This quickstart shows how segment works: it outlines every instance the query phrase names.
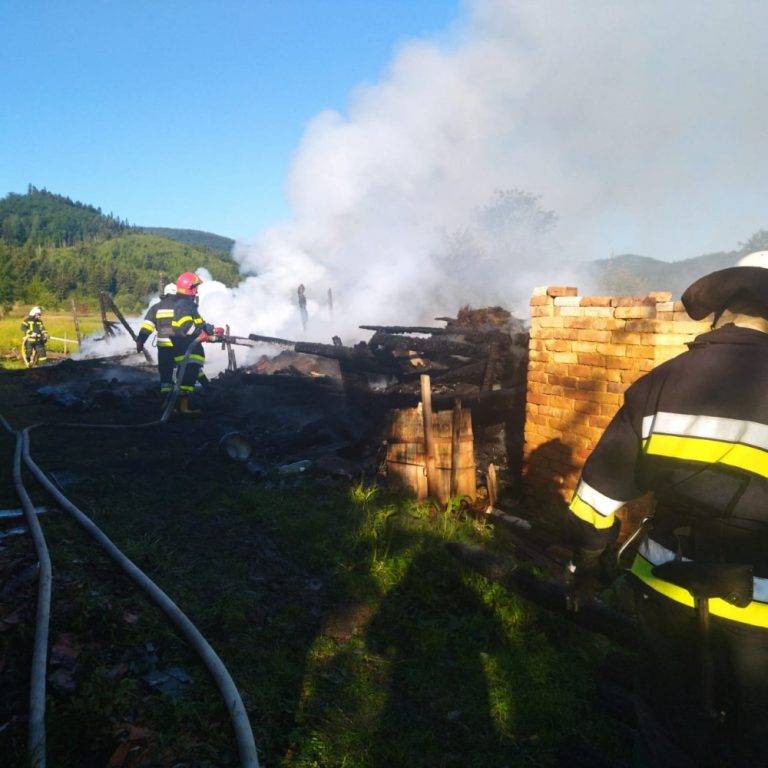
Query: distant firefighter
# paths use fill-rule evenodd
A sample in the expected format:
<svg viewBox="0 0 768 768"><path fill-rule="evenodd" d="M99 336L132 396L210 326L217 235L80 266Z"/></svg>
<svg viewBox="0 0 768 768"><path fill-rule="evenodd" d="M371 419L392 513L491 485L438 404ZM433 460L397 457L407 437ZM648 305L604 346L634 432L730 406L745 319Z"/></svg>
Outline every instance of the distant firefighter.
<svg viewBox="0 0 768 768"><path fill-rule="evenodd" d="M24 334L22 344L22 355L26 366L30 368L47 361L46 343L49 339L49 335L42 321L42 307L35 306L30 309L27 317L21 322L21 329Z"/></svg>
<svg viewBox="0 0 768 768"><path fill-rule="evenodd" d="M174 372L182 361L191 344L196 341L205 342L224 333L223 328L216 328L205 322L198 312L197 303L198 286L203 282L197 274L188 272L180 275L174 286L166 286L163 298L149 308L137 338L137 350L142 351L147 339L153 332L157 332L158 363L161 393L169 393L173 387ZM194 390L195 384L202 371L206 356L201 346L191 353L180 384L179 410L183 413L195 413L190 409L189 396Z"/></svg>

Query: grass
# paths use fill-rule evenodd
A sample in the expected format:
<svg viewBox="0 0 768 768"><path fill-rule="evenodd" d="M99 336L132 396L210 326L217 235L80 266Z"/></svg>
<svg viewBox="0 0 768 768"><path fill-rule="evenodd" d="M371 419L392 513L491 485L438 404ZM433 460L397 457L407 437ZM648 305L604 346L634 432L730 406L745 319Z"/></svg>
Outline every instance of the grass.
<svg viewBox="0 0 768 768"><path fill-rule="evenodd" d="M188 613L227 665L244 696L263 763L273 768L320 768L557 766L572 742L585 742L613 759L626 747L596 697L596 671L611 647L461 567L446 553L445 541L469 541L496 548L492 527L467 515L458 499L442 510L370 485L253 483L237 464L219 462L208 450L199 450L189 427L173 423L162 433L86 434L49 430L33 434L33 454L45 469L69 468L79 479L66 493ZM148 729L126 765L225 767L238 765L230 725L218 694L193 653L160 615L62 512L42 518L52 555L55 581L51 640L70 632L82 646L74 694L50 689L47 721L49 763L64 768L105 766L130 725ZM180 665L194 678L188 695L177 699L150 689L141 678L147 667L138 651L151 642L161 667ZM25 765L22 725L0 734L0 753L9 767ZM0 659L28 652L32 622L0 634ZM8 468L11 440L1 432L0 498L12 496ZM16 390L0 384L0 395L12 409ZM142 472L119 465L138 456L146 462ZM24 409L24 419L43 417L39 404ZM10 546L24 551L29 542L15 538ZM114 673L128 658L130 671Z"/></svg>
<svg viewBox="0 0 768 768"><path fill-rule="evenodd" d="M13 368L24 367L20 354L22 335L20 328L25 310L19 309L0 319L0 367ZM53 314L45 313L42 318L50 336L66 337L72 339L76 339L75 327L71 314ZM86 335L101 328L101 321L98 315L88 315L80 317L81 332ZM64 353L64 343L56 341L50 341L47 347L50 352ZM77 345L69 344L69 352L75 349Z"/></svg>

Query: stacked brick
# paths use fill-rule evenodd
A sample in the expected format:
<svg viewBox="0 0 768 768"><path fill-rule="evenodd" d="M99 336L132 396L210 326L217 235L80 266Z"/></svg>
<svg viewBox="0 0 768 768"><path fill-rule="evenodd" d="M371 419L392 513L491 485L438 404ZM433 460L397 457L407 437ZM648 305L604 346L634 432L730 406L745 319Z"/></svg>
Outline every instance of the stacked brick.
<svg viewBox="0 0 768 768"><path fill-rule="evenodd" d="M546 514L569 502L584 463L605 428L620 406L625 388L653 367L685 351L687 343L709 328L709 321L693 322L679 302L672 302L670 293L658 292L642 297L579 296L575 287L553 286L534 290L531 300L531 323L525 434L524 466L526 495L529 502ZM640 502L629 508L625 520L632 521L647 509L647 504Z"/></svg>

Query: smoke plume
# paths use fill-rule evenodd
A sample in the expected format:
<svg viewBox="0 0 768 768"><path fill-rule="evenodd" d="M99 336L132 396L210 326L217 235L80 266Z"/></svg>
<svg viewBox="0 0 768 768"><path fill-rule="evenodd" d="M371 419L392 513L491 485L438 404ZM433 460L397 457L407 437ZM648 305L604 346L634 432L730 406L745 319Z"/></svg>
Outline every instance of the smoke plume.
<svg viewBox="0 0 768 768"><path fill-rule="evenodd" d="M302 337L295 288L306 284L310 319L306 336L326 340L334 332L351 341L360 322L421 322L456 311L461 304L500 303L521 313L534 284L570 282L588 290L582 261L629 251L664 258L681 258L733 245L764 225L766 181L764 153L768 5L749 2L513 2L509 0L478 0L467 5L463 19L438 39L413 40L401 45L378 82L357 87L344 111L327 110L311 120L294 158L287 186L293 216L234 249L244 271L252 274L234 292L218 288L200 303L213 322L229 321L235 331ZM325 306L328 287L335 294L335 315Z"/></svg>

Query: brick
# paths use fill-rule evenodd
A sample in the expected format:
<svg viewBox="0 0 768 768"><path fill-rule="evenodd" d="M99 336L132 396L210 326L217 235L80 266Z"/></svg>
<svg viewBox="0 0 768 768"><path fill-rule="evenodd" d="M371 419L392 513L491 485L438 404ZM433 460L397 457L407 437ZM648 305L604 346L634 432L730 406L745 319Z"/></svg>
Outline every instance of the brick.
<svg viewBox="0 0 768 768"><path fill-rule="evenodd" d="M579 330L573 331L572 329L570 332L575 333L578 340L584 342L597 342L606 343L610 341L614 332L607 330Z"/></svg>
<svg viewBox="0 0 768 768"><path fill-rule="evenodd" d="M575 341L577 342L571 342L571 347L572 351L579 353L595 353L597 350L597 346L596 342Z"/></svg>
<svg viewBox="0 0 768 768"><path fill-rule="evenodd" d="M614 297L612 300L612 307L631 307L648 306L654 302L650 301L647 297Z"/></svg>
<svg viewBox="0 0 768 768"><path fill-rule="evenodd" d="M685 321L689 322L692 320L685 310L675 310L673 313L673 321ZM711 325L711 319L710 322Z"/></svg>
<svg viewBox="0 0 768 768"><path fill-rule="evenodd" d="M667 321L674 321L674 312L670 311L669 312L665 311L657 311L657 316L656 314L657 319Z"/></svg>
<svg viewBox="0 0 768 768"><path fill-rule="evenodd" d="M614 344L625 344L629 345L641 343L641 333L622 331L613 331L611 342Z"/></svg>
<svg viewBox="0 0 768 768"><path fill-rule="evenodd" d="M547 362L553 359L551 353L533 350L529 352L529 360L536 362Z"/></svg>
<svg viewBox="0 0 768 768"><path fill-rule="evenodd" d="M597 344L597 352L602 355L609 355L622 356L626 354L626 346L622 344L613 344L610 343L606 344Z"/></svg>
<svg viewBox="0 0 768 768"><path fill-rule="evenodd" d="M645 319L641 320L628 320L625 326L625 330L629 332L654 333L657 331L657 327L662 324L654 319Z"/></svg>
<svg viewBox="0 0 768 768"><path fill-rule="evenodd" d="M544 351L546 348L546 342L542 339L530 339L528 347L529 351Z"/></svg>
<svg viewBox="0 0 768 768"><path fill-rule="evenodd" d="M653 359L655 354L655 346L651 343L644 344L627 346L627 356L632 358L641 359ZM646 336L648 335L643 334L643 340L646 341Z"/></svg>
<svg viewBox="0 0 768 768"><path fill-rule="evenodd" d="M667 303L671 301L672 297L672 293L664 291L655 291L647 293L647 298L657 303Z"/></svg>
<svg viewBox="0 0 768 768"><path fill-rule="evenodd" d="M601 416L598 415L594 416L590 416L588 420L588 425L592 427L596 427L603 430L607 427L611 420L611 418L607 416Z"/></svg>
<svg viewBox="0 0 768 768"><path fill-rule="evenodd" d="M547 374L547 381L551 384L560 386L568 389L576 387L577 379L574 377L561 375Z"/></svg>
<svg viewBox="0 0 768 768"><path fill-rule="evenodd" d="M611 307L612 297L608 296L589 296L587 297L581 297L581 307Z"/></svg>
<svg viewBox="0 0 768 768"><path fill-rule="evenodd" d="M544 371L540 370L529 371L527 377L529 383L546 383L548 380L548 376Z"/></svg>
<svg viewBox="0 0 768 768"><path fill-rule="evenodd" d="M610 393L623 394L627 388L626 384L611 382L607 382L607 392Z"/></svg>
<svg viewBox="0 0 768 768"><path fill-rule="evenodd" d="M555 312L556 316L565 317L583 317L589 310L587 309L583 309L577 306L563 306L559 307L555 307Z"/></svg>
<svg viewBox="0 0 768 768"><path fill-rule="evenodd" d="M545 347L547 351L558 352L566 352L571 351L571 342L564 340L553 339L549 339L544 342Z"/></svg>
<svg viewBox="0 0 768 768"><path fill-rule="evenodd" d="M531 307L531 317L536 318L549 317L554 315L554 306L551 305L547 306L535 306Z"/></svg>
<svg viewBox="0 0 768 768"><path fill-rule="evenodd" d="M668 321L660 321L656 323L655 332L662 334L683 334L698 335L709 330L709 324L705 322L700 322L694 321L690 320Z"/></svg>
<svg viewBox="0 0 768 768"><path fill-rule="evenodd" d="M601 408L600 404L588 401L580 401L575 403L574 402L573 410L577 413L592 414L599 415Z"/></svg>
<svg viewBox="0 0 768 768"><path fill-rule="evenodd" d="M596 379L579 379L577 382L576 391L584 391L601 392L606 391L608 384L605 380L594 378Z"/></svg>
<svg viewBox="0 0 768 768"><path fill-rule="evenodd" d="M551 305L552 301L549 296L543 295L533 295L530 300L530 306L546 306Z"/></svg>
<svg viewBox="0 0 768 768"><path fill-rule="evenodd" d="M687 351L686 348L676 347L656 347L655 362L657 365L678 356L684 352Z"/></svg>
<svg viewBox="0 0 768 768"><path fill-rule="evenodd" d="M632 383L640 377L641 373L638 371L632 370L628 371L620 371L620 380L626 384Z"/></svg>
<svg viewBox="0 0 768 768"><path fill-rule="evenodd" d="M559 317L551 316L553 317L543 317L539 318L538 323L541 328L561 328L566 327L566 322L567 318ZM554 307L553 310L554 313Z"/></svg>
<svg viewBox="0 0 768 768"><path fill-rule="evenodd" d="M544 406L548 405L548 399L546 395L534 391L532 392L529 391L527 395L527 402L533 404Z"/></svg>
<svg viewBox="0 0 768 768"><path fill-rule="evenodd" d="M578 364L603 369L605 366L605 357L601 355L592 353L578 353Z"/></svg>
<svg viewBox="0 0 768 768"><path fill-rule="evenodd" d="M609 356L606 360L606 367L608 368L625 370L635 368L637 364L637 360L632 358L626 357Z"/></svg>
<svg viewBox="0 0 768 768"><path fill-rule="evenodd" d="M640 305L636 306L617 306L614 310L614 316L618 319L637 319L654 317L656 313L656 309L654 305Z"/></svg>
<svg viewBox="0 0 768 768"><path fill-rule="evenodd" d="M685 308L683 303L681 300L677 300L673 302L673 311L678 312L684 312Z"/></svg>
<svg viewBox="0 0 768 768"><path fill-rule="evenodd" d="M584 379L591 378L601 373L593 368L594 367L581 364L569 365L567 371L568 376L578 379Z"/></svg>
<svg viewBox="0 0 768 768"><path fill-rule="evenodd" d="M600 414L609 416L613 417L619 408L618 404L608 403L610 404L602 403L600 406Z"/></svg>
<svg viewBox="0 0 768 768"><path fill-rule="evenodd" d="M611 318L614 316L614 312L613 308L607 307L608 308L600 307L586 307L581 309L582 314L587 317L593 318L600 317Z"/></svg>
<svg viewBox="0 0 768 768"><path fill-rule="evenodd" d="M556 352L552 354L553 363L562 364L576 364L578 361L577 355L572 352Z"/></svg>
<svg viewBox="0 0 768 768"><path fill-rule="evenodd" d="M547 286L537 286L539 287L534 287L532 292L532 296L547 296Z"/></svg>
<svg viewBox="0 0 768 768"><path fill-rule="evenodd" d="M577 296L579 290L575 287L565 286L550 286L545 289L548 296L554 297Z"/></svg>
<svg viewBox="0 0 768 768"><path fill-rule="evenodd" d="M624 372L617 369L608 369L606 368L603 373L604 377L607 382L616 382L623 381L622 376Z"/></svg>
<svg viewBox="0 0 768 768"><path fill-rule="evenodd" d="M554 298L554 305L562 307L576 307L580 306L581 298L577 296L572 296L558 296Z"/></svg>
<svg viewBox="0 0 768 768"><path fill-rule="evenodd" d="M680 333L676 334L657 334L655 341L656 346L684 346L687 342L691 341L691 334L685 334Z"/></svg>
<svg viewBox="0 0 768 768"><path fill-rule="evenodd" d="M539 389L545 394L562 396L564 393L564 389L562 386L547 384L542 384Z"/></svg>
<svg viewBox="0 0 768 768"><path fill-rule="evenodd" d="M674 302L670 301L663 302L657 303L657 312L674 312Z"/></svg>
<svg viewBox="0 0 768 768"><path fill-rule="evenodd" d="M622 397L616 393L606 393L597 392L596 395L595 401L603 405L609 405L611 404L620 405L622 401Z"/></svg>

